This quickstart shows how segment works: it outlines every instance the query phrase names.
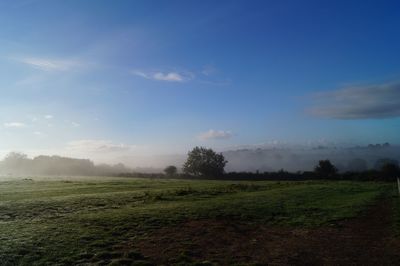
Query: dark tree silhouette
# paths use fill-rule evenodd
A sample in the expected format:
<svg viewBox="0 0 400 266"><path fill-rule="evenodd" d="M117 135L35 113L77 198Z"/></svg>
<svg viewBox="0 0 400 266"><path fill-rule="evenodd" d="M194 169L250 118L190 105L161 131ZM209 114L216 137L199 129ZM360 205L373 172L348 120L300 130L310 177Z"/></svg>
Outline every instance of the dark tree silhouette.
<svg viewBox="0 0 400 266"><path fill-rule="evenodd" d="M222 154L218 154L211 149L209 149L202 147L196 147L188 153L188 157L186 161L183 166L183 171L188 174L198 176L216 177L221 176L224 172L224 168L227 162Z"/></svg>
<svg viewBox="0 0 400 266"><path fill-rule="evenodd" d="M389 181L396 180L396 178L400 176L400 169L398 164L392 163L389 162L389 163L384 164L380 170L383 178L384 179Z"/></svg>
<svg viewBox="0 0 400 266"><path fill-rule="evenodd" d="M177 174L177 167L173 165L169 165L171 166L167 166L164 170L165 174L168 176L173 176Z"/></svg>
<svg viewBox="0 0 400 266"><path fill-rule="evenodd" d="M375 163L374 168L379 171L382 170L383 166L385 166L387 164L393 164L399 166L399 162L397 160L388 158L382 158L378 159Z"/></svg>
<svg viewBox="0 0 400 266"><path fill-rule="evenodd" d="M338 171L336 167L328 160L320 160L318 164L315 168L314 170L316 174L320 177L325 178L332 177L336 175Z"/></svg>

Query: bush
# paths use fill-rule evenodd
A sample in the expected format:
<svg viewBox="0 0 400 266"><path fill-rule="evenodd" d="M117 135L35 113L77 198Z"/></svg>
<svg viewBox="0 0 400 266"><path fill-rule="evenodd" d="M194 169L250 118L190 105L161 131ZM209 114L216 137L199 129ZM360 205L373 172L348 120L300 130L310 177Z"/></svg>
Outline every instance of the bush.
<svg viewBox="0 0 400 266"><path fill-rule="evenodd" d="M177 174L177 167L173 165L169 165L171 166L167 166L164 170L165 174L168 176L173 176Z"/></svg>

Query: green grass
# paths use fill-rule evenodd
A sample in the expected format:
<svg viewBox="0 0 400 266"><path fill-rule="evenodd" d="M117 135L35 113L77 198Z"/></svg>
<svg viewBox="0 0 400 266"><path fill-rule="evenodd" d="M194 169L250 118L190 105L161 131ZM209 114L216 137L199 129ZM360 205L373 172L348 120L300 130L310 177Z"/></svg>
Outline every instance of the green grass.
<svg viewBox="0 0 400 266"><path fill-rule="evenodd" d="M136 262L137 265L147 263L140 253L127 247L128 243L134 243L136 239L145 237L152 229L167 225L173 225L185 220L209 218L224 219L228 218L250 223L262 223L271 225L312 227L334 223L335 221L356 216L381 195L392 190L392 185L377 183L315 181L299 182L245 182L130 179L97 177L99 178L47 178L28 180L9 180L0 183L0 264L9 265L63 265L92 263L120 265Z"/></svg>

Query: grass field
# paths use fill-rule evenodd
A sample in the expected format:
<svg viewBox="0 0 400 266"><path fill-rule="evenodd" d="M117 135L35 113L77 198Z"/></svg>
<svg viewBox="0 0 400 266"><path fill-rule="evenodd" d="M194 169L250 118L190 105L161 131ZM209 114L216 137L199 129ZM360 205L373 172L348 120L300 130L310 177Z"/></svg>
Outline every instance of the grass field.
<svg viewBox="0 0 400 266"><path fill-rule="evenodd" d="M84 177L80 178L40 178L0 181L0 265L74 265L78 264L121 265L151 265L152 258L144 256L135 246L135 242L145 239L152 232L160 228L177 225L183 222L195 220L220 219L236 221L243 223L295 228L316 228L322 226L335 226L336 222L348 218L354 217L374 203L379 196L393 194L393 185L382 183L327 181L287 182L246 182L210 181L124 179L120 178ZM169 258L176 264L187 264L187 258Z"/></svg>

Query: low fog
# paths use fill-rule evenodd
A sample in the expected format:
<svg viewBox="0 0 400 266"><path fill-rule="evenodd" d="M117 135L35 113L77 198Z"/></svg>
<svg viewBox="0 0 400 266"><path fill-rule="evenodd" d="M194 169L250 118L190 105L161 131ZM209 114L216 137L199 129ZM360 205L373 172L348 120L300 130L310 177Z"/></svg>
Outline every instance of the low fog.
<svg viewBox="0 0 400 266"><path fill-rule="evenodd" d="M264 149L260 148L254 149L243 149L224 152L225 157L229 162L226 169L228 171L249 171L251 172L258 171L262 172L267 171L276 171L283 169L290 172L305 171L313 170L318 161L328 159L337 167L339 171L361 171L376 168L376 164L379 159L383 159L400 160L400 146L393 146L386 143L384 144L371 144L367 146L359 146L343 148L319 146L312 148L274 148Z"/></svg>
<svg viewBox="0 0 400 266"><path fill-rule="evenodd" d="M388 159L400 161L400 146L391 145L387 143L381 144L372 144L364 146L341 147L329 146L317 146L313 147L305 146L260 147L222 151L222 153L228 162L225 168L226 172L239 172L243 171L250 172L278 171L282 169L292 172L313 170L318 161L328 159L332 161L340 171L359 171L376 168L375 164L380 159ZM152 171L162 171L163 167L170 165L175 165L179 168L184 162L186 158L186 154L177 155L162 155L156 156L120 158L127 165L132 165L136 167L143 166L145 170Z"/></svg>
<svg viewBox="0 0 400 266"><path fill-rule="evenodd" d="M55 156L47 156L43 155L32 158L32 159L23 153L11 152L0 162L0 172L3 176L18 175L96 175L113 175L118 173L132 171L122 164L109 165L107 164L101 164L95 165L90 159L79 159L63 157L54 155Z"/></svg>
<svg viewBox="0 0 400 266"><path fill-rule="evenodd" d="M365 146L359 146L343 148L319 146L312 148L299 147L238 149L222 152L225 157L228 161L226 168L226 172L242 172L240 171L252 172L277 171L283 169L290 172L304 171L308 171L312 170L319 160L328 159L332 161L340 171L360 171L377 168L376 164L378 160L383 159L400 160L400 146L394 146L386 143L384 144L372 144ZM96 164L92 161L88 159L79 159L56 156L47 156L43 155L31 158L22 153L11 152L0 163L0 174L9 176L12 175L113 175L130 172L147 173L157 173L162 172L167 165L175 165L180 169L186 158L186 154L174 155L120 158L123 163L113 164Z"/></svg>

